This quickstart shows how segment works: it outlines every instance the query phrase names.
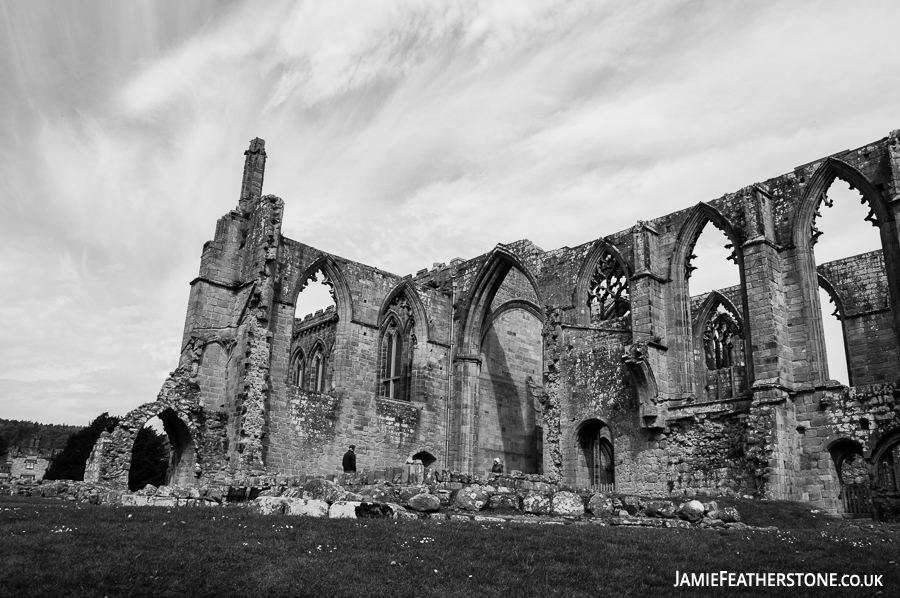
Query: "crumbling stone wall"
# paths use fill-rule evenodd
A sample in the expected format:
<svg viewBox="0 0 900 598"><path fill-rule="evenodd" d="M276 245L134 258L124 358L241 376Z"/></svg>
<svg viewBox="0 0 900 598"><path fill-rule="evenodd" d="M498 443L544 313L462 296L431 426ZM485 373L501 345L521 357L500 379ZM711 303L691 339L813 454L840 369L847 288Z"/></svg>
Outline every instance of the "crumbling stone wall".
<svg viewBox="0 0 900 598"><path fill-rule="evenodd" d="M211 433L222 442L205 443L206 428L198 427L198 463L228 476L337 472L347 444L356 444L361 465L389 469L422 451L435 456L439 468L484 474L494 455L560 480L581 479L578 433L586 422L599 422L613 447L616 486L628 492L729 491L809 501L822 508L840 511L840 485L828 445L839 433L863 443L841 418L869 417L880 443L895 400L892 390L866 402L840 398L867 396L872 384L894 384L900 372L897 332L900 328L900 227L900 133L883 139L799 166L788 173L576 246L546 251L525 240L499 245L485 254L399 276L282 237L280 225L285 202L261 193L266 155L263 140L254 140L247 151L239 206L218 221L215 238L204 246L199 277L192 282L179 379L197 386L197 410L223 430ZM843 179L859 190L882 239L882 251L815 266L816 214L834 178ZM379 397L379 354L387 307L400 295L409 304L417 341L412 360L412 390L408 401ZM730 241L741 283L709 297L691 297L688 282L695 242L708 225L720 229ZM740 322L740 362L710 378L697 330L701 312L720 296ZM818 292L820 281L837 297L847 335L853 387L846 391L828 378ZM320 394L289 384L291 353L320 325L330 347L329 382ZM618 317L591 321L590 291L599 262L610 257L623 269L630 311ZM334 290L335 311L297 323L293 309L300 290L318 272ZM97 462L110 472L122 464L103 461L110 452L99 444Z"/></svg>
<svg viewBox="0 0 900 598"><path fill-rule="evenodd" d="M896 381L896 366L898 359L897 339L894 331L883 256L879 250L821 265L817 269L818 274L837 299L838 304L835 308L844 328L850 380L846 381L850 386L864 386Z"/></svg>
<svg viewBox="0 0 900 598"><path fill-rule="evenodd" d="M223 417L218 413L205 410L200 400L200 389L189 367L180 367L164 383L156 401L142 405L125 416L111 434L105 431L96 444L86 466L84 481L94 483L112 483L127 487L133 447L138 433L151 418L159 416L172 445L173 461L167 478L174 484L188 485L203 477L214 479L226 469L226 436Z"/></svg>

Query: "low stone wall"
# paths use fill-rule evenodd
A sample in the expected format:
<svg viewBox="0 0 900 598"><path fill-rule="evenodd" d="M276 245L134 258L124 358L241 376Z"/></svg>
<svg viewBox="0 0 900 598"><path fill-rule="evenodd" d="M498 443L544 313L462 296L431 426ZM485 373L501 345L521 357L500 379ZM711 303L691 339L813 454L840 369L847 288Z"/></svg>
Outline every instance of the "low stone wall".
<svg viewBox="0 0 900 598"><path fill-rule="evenodd" d="M39 484L13 483L0 484L0 495L8 495L31 496L49 498L58 498L82 503L99 504L120 504L123 497L127 495L126 491L115 485L66 480L45 481Z"/></svg>
<svg viewBox="0 0 900 598"><path fill-rule="evenodd" d="M267 515L300 515L336 518L412 518L457 520L486 519L516 521L537 520L563 522L589 521L612 525L640 525L658 527L680 527L745 528L737 511L731 507L720 508L715 501L657 499L639 496L615 496L583 489L561 487L549 477L517 474L485 476L481 478L455 474L445 477L454 481L435 481L429 484L395 484L384 481L374 484L340 485L331 479L311 478L301 484L292 480L263 487L227 486L148 486L132 494L110 486L85 482L55 481L37 485L0 485L0 492L63 499L94 504L114 504L123 506L214 507L230 504L248 505L256 511ZM359 476L348 476L351 481L360 481Z"/></svg>

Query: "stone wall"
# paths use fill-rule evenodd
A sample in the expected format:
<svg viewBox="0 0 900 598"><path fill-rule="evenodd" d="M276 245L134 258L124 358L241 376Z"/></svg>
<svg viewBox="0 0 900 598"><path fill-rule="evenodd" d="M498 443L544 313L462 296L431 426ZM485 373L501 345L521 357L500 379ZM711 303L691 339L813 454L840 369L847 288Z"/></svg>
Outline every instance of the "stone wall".
<svg viewBox="0 0 900 598"><path fill-rule="evenodd" d="M841 488L833 461L834 441L863 442L861 430L848 430L851 421L869 420L868 443L890 443L895 396L883 389L900 378L897 332L900 328L900 226L900 133L796 167L788 173L578 245L545 251L526 240L500 244L485 254L399 276L282 237L283 200L261 194L266 155L262 139L248 148L239 206L219 220L214 239L204 246L199 275L192 285L177 381L195 401L182 417L196 454L198 484L210 477L337 472L347 444L354 444L365 467L385 468L404 463L411 454L429 453L438 467L483 475L496 455L511 466L569 480L598 480L585 449L610 442L616 486L633 492L728 491L807 501L835 512L841 510ZM882 238L882 250L817 266L813 250L821 204L836 177L858 189ZM706 297L691 297L688 282L695 242L708 225L721 230L732 245L741 283ZM382 340L389 310L400 300L415 324L416 347L410 359L410 391L399 400L380 397ZM828 379L818 291L820 282L837 297L846 333L853 387L846 391ZM739 357L731 367L708 370L700 321L717 300L729 305L740 325ZM630 313L592 322L589 300L598 264L611 258L624 274ZM289 384L292 352L317 340L328 346L328 380L319 394ZM294 316L295 299L313 275L322 275L334 292L335 310L298 323ZM95 467L103 479L120 479L126 459L110 457L129 443L130 432L115 432L112 453L98 445Z"/></svg>

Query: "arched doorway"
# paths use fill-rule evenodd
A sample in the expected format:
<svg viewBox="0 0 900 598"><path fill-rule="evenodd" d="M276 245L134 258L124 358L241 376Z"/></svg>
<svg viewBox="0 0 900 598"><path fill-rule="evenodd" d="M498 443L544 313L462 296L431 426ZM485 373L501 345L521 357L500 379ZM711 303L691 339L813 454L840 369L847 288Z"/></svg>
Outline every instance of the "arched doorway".
<svg viewBox="0 0 900 598"><path fill-rule="evenodd" d="M578 468L575 478L576 484L589 486L602 491L610 491L614 489L615 477L614 455L611 431L605 423L597 419L590 419L579 426L577 433L577 442L579 450Z"/></svg>
<svg viewBox="0 0 900 598"><path fill-rule="evenodd" d="M196 453L189 428L173 409L169 408L159 413L157 417L161 421L163 430L168 441L168 463L164 479L165 485L189 486L194 484L196 479L194 474L196 462ZM142 450L143 445L136 442L140 436L140 432L135 436L136 440L132 447L131 463L134 463L136 458L135 449ZM136 481L129 478L129 486L133 485Z"/></svg>
<svg viewBox="0 0 900 598"><path fill-rule="evenodd" d="M852 516L867 517L871 515L871 495L869 487L868 469L863 456L862 446L857 442L846 438L842 438L831 444L829 449L835 468L840 489L840 497L845 516Z"/></svg>
<svg viewBox="0 0 900 598"><path fill-rule="evenodd" d="M412 458L413 461L420 460L426 469L433 465L437 460L432 454L426 451L422 451L413 455Z"/></svg>

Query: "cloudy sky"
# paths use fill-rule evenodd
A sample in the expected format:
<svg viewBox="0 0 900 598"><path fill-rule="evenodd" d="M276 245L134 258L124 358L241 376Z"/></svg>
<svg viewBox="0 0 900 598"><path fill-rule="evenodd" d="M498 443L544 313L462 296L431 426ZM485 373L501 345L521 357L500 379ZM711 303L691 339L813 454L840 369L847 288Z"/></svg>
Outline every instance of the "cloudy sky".
<svg viewBox="0 0 900 598"><path fill-rule="evenodd" d="M896 41L900 2L508 1L256 2L59 1L0 3L0 417L84 425L103 410L120 415L153 398L177 359L189 289L204 242L212 238L216 219L237 204L244 150L252 137L266 138L269 159L264 191L284 197L286 236L402 275L449 259L479 255L499 243L527 237L546 250L587 241L782 173L813 159L879 139L899 125L900 52ZM837 245L846 254L857 253L852 235Z"/></svg>

